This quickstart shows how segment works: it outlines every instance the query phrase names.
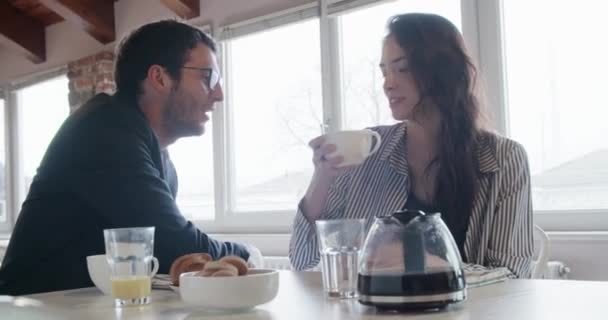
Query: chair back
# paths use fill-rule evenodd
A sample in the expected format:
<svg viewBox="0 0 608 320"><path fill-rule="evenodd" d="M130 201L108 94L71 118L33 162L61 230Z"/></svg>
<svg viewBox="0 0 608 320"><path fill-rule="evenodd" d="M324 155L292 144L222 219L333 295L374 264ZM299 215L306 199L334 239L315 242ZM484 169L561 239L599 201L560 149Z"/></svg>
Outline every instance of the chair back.
<svg viewBox="0 0 608 320"><path fill-rule="evenodd" d="M533 260L532 277L534 279L538 279L542 278L546 271L549 257L549 250L550 246L549 239L547 235L542 228L541 229L538 225L534 225L534 233L535 255L535 259Z"/></svg>

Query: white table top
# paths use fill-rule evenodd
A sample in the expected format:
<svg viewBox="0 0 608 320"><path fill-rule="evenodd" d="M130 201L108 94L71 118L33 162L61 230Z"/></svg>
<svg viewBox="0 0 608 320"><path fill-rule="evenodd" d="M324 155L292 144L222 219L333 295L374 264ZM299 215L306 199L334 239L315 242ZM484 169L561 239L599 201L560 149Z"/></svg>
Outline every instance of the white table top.
<svg viewBox="0 0 608 320"><path fill-rule="evenodd" d="M113 307L111 297L102 295L96 288L89 288L32 295L28 296L58 308L63 317L88 320L105 319L163 319L172 320L195 319L389 319L399 318L416 319L456 319L460 320L497 319L552 319L608 319L608 282L567 281L547 280L512 280L483 287L468 289L468 299L463 303L451 306L441 311L403 314L379 311L374 308L361 305L355 300L340 300L325 298L323 294L320 273L316 272L300 272L280 271L280 286L278 296L268 304L261 305L249 311L236 313L222 313L203 310L185 305L174 291L160 290L153 290L152 296L153 302L148 306L117 309Z"/></svg>

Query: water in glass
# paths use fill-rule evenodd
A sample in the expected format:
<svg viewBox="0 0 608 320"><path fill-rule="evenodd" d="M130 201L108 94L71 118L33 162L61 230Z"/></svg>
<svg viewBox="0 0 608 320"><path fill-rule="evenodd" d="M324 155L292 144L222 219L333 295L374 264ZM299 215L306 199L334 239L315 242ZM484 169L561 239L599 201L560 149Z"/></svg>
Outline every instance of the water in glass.
<svg viewBox="0 0 608 320"><path fill-rule="evenodd" d="M356 297L357 293L358 260L359 248L330 248L321 252L321 258L323 282L323 286L328 296L339 298L351 298Z"/></svg>

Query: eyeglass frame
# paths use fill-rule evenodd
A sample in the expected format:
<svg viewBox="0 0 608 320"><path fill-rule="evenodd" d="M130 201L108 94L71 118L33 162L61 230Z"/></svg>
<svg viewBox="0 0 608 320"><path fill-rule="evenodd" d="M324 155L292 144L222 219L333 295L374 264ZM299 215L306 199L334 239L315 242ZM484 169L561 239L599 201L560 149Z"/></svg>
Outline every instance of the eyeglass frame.
<svg viewBox="0 0 608 320"><path fill-rule="evenodd" d="M210 90L214 90L221 81L221 76L219 72L212 68L203 68L187 66L183 66L180 68L186 69L202 71L207 73L208 74L204 76L208 79L206 84L207 86ZM214 75L216 75L216 80L212 81Z"/></svg>

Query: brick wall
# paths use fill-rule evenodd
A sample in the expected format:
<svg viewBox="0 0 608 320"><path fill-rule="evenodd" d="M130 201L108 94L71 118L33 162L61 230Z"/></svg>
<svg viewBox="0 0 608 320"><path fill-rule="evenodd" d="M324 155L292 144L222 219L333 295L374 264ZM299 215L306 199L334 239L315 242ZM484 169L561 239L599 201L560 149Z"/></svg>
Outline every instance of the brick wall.
<svg viewBox="0 0 608 320"><path fill-rule="evenodd" d="M103 51L96 54L68 63L69 95L70 111L72 112L93 96L98 93L104 92L110 94L115 93L114 72L114 54L109 51Z"/></svg>

